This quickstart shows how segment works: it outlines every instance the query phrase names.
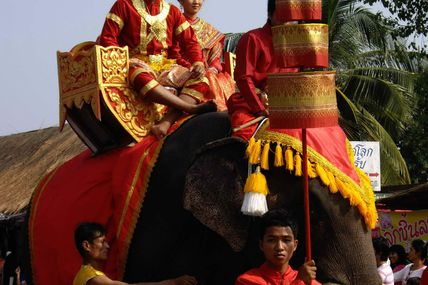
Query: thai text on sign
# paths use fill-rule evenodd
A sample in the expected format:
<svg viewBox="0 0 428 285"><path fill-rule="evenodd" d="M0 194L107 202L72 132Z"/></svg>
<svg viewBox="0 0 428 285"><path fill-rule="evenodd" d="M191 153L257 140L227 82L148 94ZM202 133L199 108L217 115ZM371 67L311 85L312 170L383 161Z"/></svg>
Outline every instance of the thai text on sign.
<svg viewBox="0 0 428 285"><path fill-rule="evenodd" d="M379 221L378 219L379 227L374 231L378 230L378 234L386 238L390 244L400 244L405 247L407 251L409 251L412 240L417 239L428 240L428 210L421 210L423 211L399 212L378 212Z"/></svg>
<svg viewBox="0 0 428 285"><path fill-rule="evenodd" d="M367 141L351 141L354 153L354 160L355 166L359 168L365 172L369 176L373 190L376 191L380 191L381 189L380 161L380 151L379 142Z"/></svg>

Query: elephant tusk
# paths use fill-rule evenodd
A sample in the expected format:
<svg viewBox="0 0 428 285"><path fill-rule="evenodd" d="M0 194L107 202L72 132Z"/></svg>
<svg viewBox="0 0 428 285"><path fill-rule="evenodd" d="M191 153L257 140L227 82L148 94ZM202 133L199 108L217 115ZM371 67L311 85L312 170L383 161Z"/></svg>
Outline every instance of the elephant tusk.
<svg viewBox="0 0 428 285"><path fill-rule="evenodd" d="M233 129L233 132L236 132L247 127L259 122L265 118L264 116L259 116L261 117L258 117L252 120L245 123L244 124Z"/></svg>

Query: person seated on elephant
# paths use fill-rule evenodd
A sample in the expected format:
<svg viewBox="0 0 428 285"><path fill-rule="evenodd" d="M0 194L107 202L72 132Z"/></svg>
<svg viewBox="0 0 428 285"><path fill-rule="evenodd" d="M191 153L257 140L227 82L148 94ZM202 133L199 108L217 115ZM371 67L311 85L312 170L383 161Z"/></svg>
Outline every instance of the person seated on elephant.
<svg viewBox="0 0 428 285"><path fill-rule="evenodd" d="M265 92L267 87L267 74L272 73L292 73L299 72L299 68L283 68L278 66L275 59L271 27L282 23L277 20L275 10L276 0L268 0L268 21L263 27L247 32L240 38L236 50L236 64L234 76L239 92L231 95L227 102L227 106L233 132L233 136L249 141L258 127L255 119L262 116L269 117L268 98ZM349 157L349 144L346 135L340 125L328 127L312 128L307 128L307 146L313 150L315 155L310 158L316 162L327 161L334 165L334 169L337 169L360 185L360 180L354 165ZM294 141L302 141L302 129L276 129L270 128L266 131L276 132L286 141L291 142L287 147L294 148Z"/></svg>
<svg viewBox="0 0 428 285"><path fill-rule="evenodd" d="M266 24L261 28L249 31L242 36L239 41L236 50L236 66L234 72L234 77L239 91L231 96L227 102L227 106L232 126L235 129L260 116L269 117L267 96L265 92L267 85L267 73L294 72L298 72L299 68L284 68L278 67L274 58L274 51L271 28L272 26L282 24L276 20L275 13L275 0L268 0L268 19ZM234 136L248 140L253 134L257 126L254 124L250 126L234 132Z"/></svg>
<svg viewBox="0 0 428 285"><path fill-rule="evenodd" d="M221 58L223 50L225 35L199 17L197 16L203 5L204 0L178 0L182 8L183 14L194 30L197 39L202 48L206 70L206 76L209 82L209 90L207 97L214 100L216 102L218 111L224 111L227 109L226 104L227 99L235 92L235 83L229 74L223 71L223 67L221 62ZM172 57L177 59L177 63L186 67L191 67L190 61L179 45L176 45L171 48L171 53Z"/></svg>
<svg viewBox="0 0 428 285"><path fill-rule="evenodd" d="M117 0L112 7L106 18L98 43L103 46L128 46L130 55L129 82L140 97L147 101L167 105L170 109L161 121L153 126L151 130L154 135L159 138L165 136L170 126L184 113L195 114L217 110L214 101L206 101L205 95L209 89L204 67L202 50L190 25L177 7L167 3L163 0ZM175 45L179 44L189 60L191 68L185 68L176 64L174 59L169 58L168 47ZM161 85L167 85L181 89L179 96L176 96L168 89Z"/></svg>
<svg viewBox="0 0 428 285"><path fill-rule="evenodd" d="M74 233L75 245L84 262L74 278L73 285L127 285L128 283L112 280L105 275L102 271L104 262L108 259L108 254L109 246L106 240L106 229L100 224L92 222L85 222L78 225ZM153 282L133 283L136 285L190 285L197 284L195 277L184 275L175 279L166 280L159 282Z"/></svg>
<svg viewBox="0 0 428 285"><path fill-rule="evenodd" d="M423 250L425 243L422 239L416 239L411 242L410 250L408 254L408 258L412 263L407 265L400 271L394 273L394 282L401 282L402 285L408 285L409 281L416 280L420 280L422 274L427 267L424 265L425 257L423 254Z"/></svg>
<svg viewBox="0 0 428 285"><path fill-rule="evenodd" d="M388 241L384 237L380 237L373 239L373 248L374 248L377 267L377 270L380 277L383 285L394 285L394 276L391 267L388 262L389 251L390 253Z"/></svg>
<svg viewBox="0 0 428 285"><path fill-rule="evenodd" d="M297 271L291 268L289 262L298 246L297 233L297 223L284 209L275 209L269 211L262 216L260 228L260 237L259 246L265 257L265 263L258 268L254 268L239 276L234 284L239 285L250 285L281 284L300 285L309 284L316 285L320 283L315 280L316 276L316 268L314 260L307 261Z"/></svg>

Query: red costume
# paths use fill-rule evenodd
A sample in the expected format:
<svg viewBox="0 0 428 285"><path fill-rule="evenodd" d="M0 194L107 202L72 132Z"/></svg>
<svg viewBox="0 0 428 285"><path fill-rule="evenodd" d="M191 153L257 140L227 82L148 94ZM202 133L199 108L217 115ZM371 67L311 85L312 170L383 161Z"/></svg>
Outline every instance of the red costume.
<svg viewBox="0 0 428 285"><path fill-rule="evenodd" d="M264 27L250 31L242 36L238 44L236 51L236 65L234 76L237 86L240 92L232 95L228 100L227 105L233 129L255 118L257 113L266 109L258 95L266 90L267 76L268 73L290 72L298 72L298 68L279 68L274 60L274 50L272 42L272 37L271 26L267 23ZM346 142L347 138L343 131L339 126L333 127L307 129L307 138L308 146L320 154L344 173L358 183L359 179L349 159ZM258 125L254 124L253 125L235 132L234 136L240 137L246 140L250 139ZM274 131L285 134L301 141L301 129L275 129Z"/></svg>
<svg viewBox="0 0 428 285"><path fill-rule="evenodd" d="M107 16L100 38L100 44L104 46L128 46L130 50L130 56L136 58L140 59L148 64L146 68L139 66L129 68L130 83L134 85L134 89L145 95L158 85L157 76L156 71L161 72L165 70L165 67L171 67L174 61L169 60L168 47L178 44L184 51L191 64L203 61L203 57L202 52L195 35L189 24L176 6L167 3L163 0L156 0L152 1L146 0L142 1L138 0L117 0ZM200 102L203 98L208 89L208 82L205 76L202 80L190 79L185 82L181 93L191 96ZM157 65L158 69L153 67Z"/></svg>
<svg viewBox="0 0 428 285"><path fill-rule="evenodd" d="M305 282L297 278L298 271L293 270L290 265L284 274L283 274L270 268L264 263L261 267L252 269L241 275L237 279L235 283L237 285L305 285ZM320 285L320 283L315 280L311 281L311 285Z"/></svg>
<svg viewBox="0 0 428 285"><path fill-rule="evenodd" d="M196 35L196 37L203 50L204 60L205 66L209 69L206 75L209 81L210 89L207 98L215 100L218 108L220 111L226 110L226 102L231 94L235 93L235 83L229 74L222 72L223 68L221 63L221 59L223 48L225 35L199 17L194 19L186 17L187 20L191 25ZM191 62L185 53L181 51L180 46L176 45L170 50L171 56L177 59L177 63L183 66L189 67L191 66ZM210 69L215 69L217 72L210 72Z"/></svg>

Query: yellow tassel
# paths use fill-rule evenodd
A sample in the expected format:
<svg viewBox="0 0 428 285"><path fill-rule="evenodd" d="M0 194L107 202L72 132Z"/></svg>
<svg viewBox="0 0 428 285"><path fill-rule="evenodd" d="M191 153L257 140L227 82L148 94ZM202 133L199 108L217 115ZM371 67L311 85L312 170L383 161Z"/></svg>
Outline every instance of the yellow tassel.
<svg viewBox="0 0 428 285"><path fill-rule="evenodd" d="M330 180L328 176L323 167L322 167L318 164L316 164L315 168L316 172L320 178L320 179L324 185L329 186L330 184Z"/></svg>
<svg viewBox="0 0 428 285"><path fill-rule="evenodd" d="M308 159L307 163L308 173L308 177L311 178L316 178L317 176L316 172L315 172L312 164Z"/></svg>
<svg viewBox="0 0 428 285"><path fill-rule="evenodd" d="M364 201L361 200L361 203L357 204L357 207L359 211L362 216L366 216L367 214L368 209L367 206Z"/></svg>
<svg viewBox="0 0 428 285"><path fill-rule="evenodd" d="M336 184L338 189L344 198L349 198L350 196L349 192L344 182L343 183L340 179L336 178Z"/></svg>
<svg viewBox="0 0 428 285"><path fill-rule="evenodd" d="M246 150L246 154L248 158L249 158L251 154L255 144L255 140L254 137L250 137L252 138L250 139Z"/></svg>
<svg viewBox="0 0 428 285"><path fill-rule="evenodd" d="M258 164L260 159L261 147L261 142L259 139L258 142L257 140L252 148L251 153L249 159L249 163L252 164Z"/></svg>
<svg viewBox="0 0 428 285"><path fill-rule="evenodd" d="M333 193L333 194L338 192L337 186L336 184L334 175L330 172L327 172L327 174L329 178L330 182L329 187L331 193Z"/></svg>
<svg viewBox="0 0 428 285"><path fill-rule="evenodd" d="M295 175L298 176L302 176L302 159L300 155L298 154L300 153L296 153L294 157L295 165Z"/></svg>
<svg viewBox="0 0 428 285"><path fill-rule="evenodd" d="M269 156L270 144L268 140L264 145L263 148L261 159L261 168L265 170L269 170Z"/></svg>
<svg viewBox="0 0 428 285"><path fill-rule="evenodd" d="M292 171L294 170L294 166L293 153L289 146L285 152L285 157L286 169L290 171Z"/></svg>
<svg viewBox="0 0 428 285"><path fill-rule="evenodd" d="M267 182L267 181L264 175L260 172L260 168L258 166L256 170L256 171L249 175L246 181L244 188L244 192L246 193L253 192L260 193L266 195L269 193Z"/></svg>
<svg viewBox="0 0 428 285"><path fill-rule="evenodd" d="M280 167L284 166L284 157L283 157L281 145L278 142L275 149L275 155L274 166L276 167Z"/></svg>
<svg viewBox="0 0 428 285"><path fill-rule="evenodd" d="M351 190L352 191L348 191L349 197L349 201L351 206L356 206L357 204L357 195L355 195L355 193Z"/></svg>

